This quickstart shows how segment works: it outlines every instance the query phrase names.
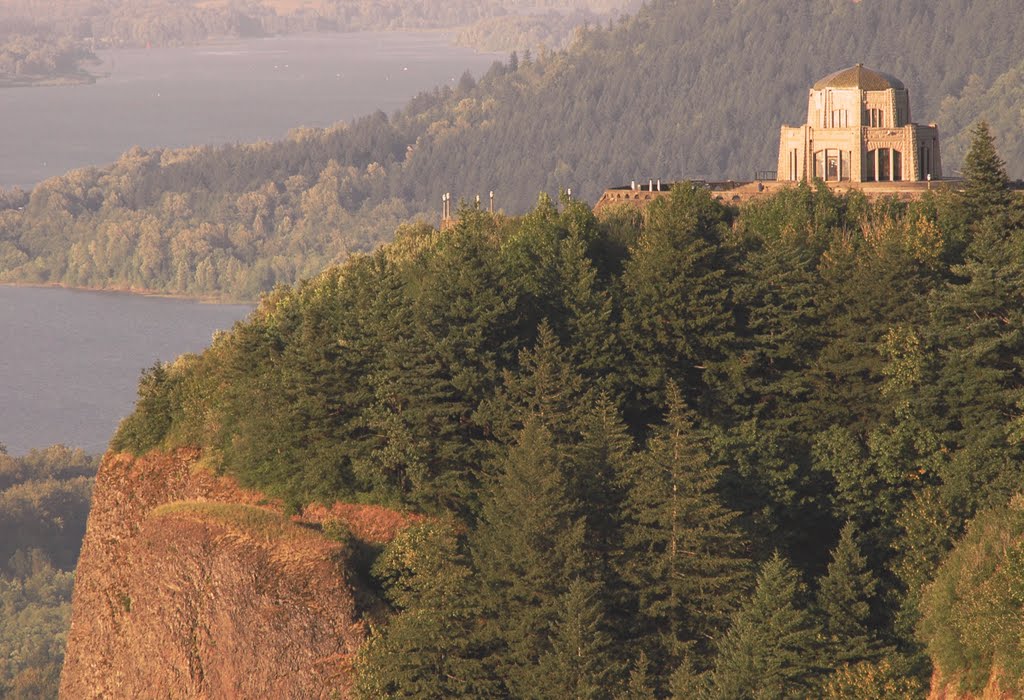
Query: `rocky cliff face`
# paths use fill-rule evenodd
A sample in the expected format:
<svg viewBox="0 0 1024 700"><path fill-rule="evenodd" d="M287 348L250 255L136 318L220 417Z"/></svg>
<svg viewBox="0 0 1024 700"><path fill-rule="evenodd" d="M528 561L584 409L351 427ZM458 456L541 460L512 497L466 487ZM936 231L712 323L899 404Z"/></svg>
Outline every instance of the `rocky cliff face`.
<svg viewBox="0 0 1024 700"><path fill-rule="evenodd" d="M324 537L319 528L327 519L341 523L357 538L375 542L386 541L401 525L404 517L383 509L339 505L311 510L305 519L287 518L268 500L198 466L198 452L183 449L171 455L154 454L138 459L126 454L107 454L97 477L92 508L76 577L71 628L61 686L62 698L215 697L345 698L349 693L351 657L366 636L365 622L373 600L352 574L353 543L343 544Z"/></svg>

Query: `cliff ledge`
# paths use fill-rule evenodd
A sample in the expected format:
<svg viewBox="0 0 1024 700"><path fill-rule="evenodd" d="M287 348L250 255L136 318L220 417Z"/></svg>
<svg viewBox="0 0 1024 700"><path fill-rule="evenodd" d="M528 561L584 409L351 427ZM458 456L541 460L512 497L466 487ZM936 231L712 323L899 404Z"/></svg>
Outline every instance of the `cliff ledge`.
<svg viewBox="0 0 1024 700"><path fill-rule="evenodd" d="M373 601L352 572L353 544L343 544L322 536L319 526L330 518L344 523L357 541L386 542L405 519L399 514L362 505L312 509L305 519L289 518L259 493L239 488L231 479L215 476L199 465L196 450L179 450L171 454L152 453L139 459L127 454L107 454L99 471L74 589L72 621L61 684L62 698L173 697L346 697L349 693L351 656L366 637L366 608Z"/></svg>

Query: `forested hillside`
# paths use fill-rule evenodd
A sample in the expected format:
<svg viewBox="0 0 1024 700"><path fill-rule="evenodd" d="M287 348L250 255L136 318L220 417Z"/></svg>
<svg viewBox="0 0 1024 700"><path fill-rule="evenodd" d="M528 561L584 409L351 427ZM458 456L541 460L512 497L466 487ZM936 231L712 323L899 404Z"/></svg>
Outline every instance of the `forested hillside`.
<svg viewBox="0 0 1024 700"><path fill-rule="evenodd" d="M967 127L988 115L1013 177L1024 175L1020 110L1007 108L1020 86L1018 47L1024 44L1024 16L1011 0L876 0L729 2L660 0L610 28L591 27L570 51L512 57L483 76L420 95L396 115L377 114L329 130L301 132L281 143L149 152L134 150L113 165L80 170L41 184L31 195L11 191L0 200L0 280L134 289L250 299L279 283L293 283L354 252L369 250L389 236L399 222L424 214L434 220L443 191L467 198L494 190L498 206L508 212L524 212L539 192L571 187L576 195L593 202L605 186L635 179L750 178L755 169L774 167L780 124L803 121L807 87L824 74L857 61L900 77L910 88L915 120L937 120L949 147L944 164L948 174L957 173ZM826 54L810 37L829 37Z"/></svg>
<svg viewBox="0 0 1024 700"><path fill-rule="evenodd" d="M85 529L97 459L60 446L34 451L23 457L10 457L0 444L0 553L0 696L7 698L43 698L56 696L70 614L73 575Z"/></svg>
<svg viewBox="0 0 1024 700"><path fill-rule="evenodd" d="M1008 692L1021 691L1020 665L1002 663L1022 639L1019 501L1005 509L1022 482L1021 408L1024 310L1024 217L985 126L979 126L965 167L966 189L907 204L799 187L734 211L697 186L680 186L645 212L611 211L598 220L581 201L543 199L522 218L464 209L455 227L404 226L391 244L267 296L252 317L201 354L154 366L142 376L136 410L120 427L111 447L135 452L197 445L208 466L284 499L295 510L336 499L387 504L432 516L383 549L372 569L392 616L361 651L357 668L363 697L920 698L936 661L942 674L977 692L997 673ZM947 554L979 512L963 545ZM972 567L982 551L992 566Z"/></svg>

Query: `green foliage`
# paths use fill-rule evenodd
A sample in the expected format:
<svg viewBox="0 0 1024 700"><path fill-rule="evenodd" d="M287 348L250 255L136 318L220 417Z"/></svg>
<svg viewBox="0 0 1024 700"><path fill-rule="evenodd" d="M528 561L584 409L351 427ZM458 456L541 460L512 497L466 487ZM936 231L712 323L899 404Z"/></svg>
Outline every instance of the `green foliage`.
<svg viewBox="0 0 1024 700"><path fill-rule="evenodd" d="M141 454L159 445L163 440L173 421L172 411L175 403L172 394L176 384L172 369L159 361L142 372L138 387L138 399L135 411L124 420L111 442L111 448L115 450L129 450L136 454Z"/></svg>
<svg viewBox="0 0 1024 700"><path fill-rule="evenodd" d="M400 612L382 629L375 629L370 639L360 649L356 664L356 685L358 697L367 699L412 697L423 698L486 698L500 695L500 686L485 662L489 649L478 641L482 610L475 601L473 574L468 561L450 527L430 523L411 526L390 543L374 566L374 574L387 585L391 600Z"/></svg>
<svg viewBox="0 0 1024 700"><path fill-rule="evenodd" d="M11 534L0 540L0 572L5 571L5 564L19 551L37 550L58 569L74 570L86 525L94 476L99 460L80 451L56 445L43 450L33 450L21 458L0 454L0 531Z"/></svg>
<svg viewBox="0 0 1024 700"><path fill-rule="evenodd" d="M798 574L782 557L776 554L764 564L757 578L757 584L752 596L734 616L728 632L722 639L713 678L712 693L715 698L803 698L813 694L820 655L819 631L804 606L805 591Z"/></svg>
<svg viewBox="0 0 1024 700"><path fill-rule="evenodd" d="M683 697L816 695L831 685L849 693L908 692L930 669L912 632L923 609L921 595L968 518L1019 489L1021 457L1022 249L1012 217L957 218L950 200L875 203L803 187L737 211L724 208L700 189L680 189L641 217L596 218L574 200L541 198L532 212L519 218L464 208L458 223L441 231L422 224L401 227L393 244L266 295L255 313L203 353L146 372L137 412L125 421L115 445L198 446L215 467L298 508L311 501L343 499L386 504L430 514L438 530L415 528L379 559L376 575L393 610L377 627L358 664L364 697L626 696ZM744 606L748 560L766 561L759 590ZM800 579L819 584L812 604ZM996 614L978 627L1003 624Z"/></svg>
<svg viewBox="0 0 1024 700"><path fill-rule="evenodd" d="M935 665L946 679L960 679L964 691L979 693L994 674L1000 677L1000 686L1011 692L1018 692L1024 681L1024 657L1021 653L1024 635L1024 501L1017 495L1008 505L987 510L970 523L967 532L940 566L933 581L926 588L921 605L922 615L919 632Z"/></svg>
<svg viewBox="0 0 1024 700"><path fill-rule="evenodd" d="M0 695L11 698L44 698L56 696L67 631L70 621L73 574L53 568L44 552L37 550L18 552L8 565L9 573L0 574Z"/></svg>
<svg viewBox="0 0 1024 700"><path fill-rule="evenodd" d="M28 85L50 81L68 84L92 82L93 78L79 67L86 60L97 61L95 54L69 37L54 38L45 36L42 31L32 35L8 34L0 29L0 87Z"/></svg>
<svg viewBox="0 0 1024 700"><path fill-rule="evenodd" d="M1009 180L1006 171L1006 164L996 151L994 139L986 122L980 121L971 130L971 145L964 159L962 174L965 182L963 201L975 218L979 220L1002 210L1004 214L1013 201L1013 195L1008 189Z"/></svg>
<svg viewBox="0 0 1024 700"><path fill-rule="evenodd" d="M98 459L56 444L44 450L33 450L23 457L12 457L0 451L0 531L5 534L0 540L0 696L13 698L47 698L56 696L67 631L70 621L73 574L84 534Z"/></svg>
<svg viewBox="0 0 1024 700"><path fill-rule="evenodd" d="M544 689L541 697L568 697L588 700L608 697L609 691L618 681L620 669L612 660L614 656L612 637L607 630L600 600L601 590L597 584L578 578L571 582L559 601L557 613L553 623L549 650L540 658L537 677L542 681Z"/></svg>
<svg viewBox="0 0 1024 700"><path fill-rule="evenodd" d="M565 481L551 433L538 419L530 419L502 461L500 471L484 498L479 523L471 540L474 562L480 573L481 598L488 613L488 635L501 650L497 669L514 697L531 697L546 684L539 663L542 657L551 656L550 664L565 656L565 649L553 647L553 632L565 629L569 588L573 581L587 577L587 563L583 558L584 521L574 519ZM592 612L588 624L600 624ZM574 604L583 605L578 596ZM571 614L583 614L582 609Z"/></svg>
<svg viewBox="0 0 1024 700"><path fill-rule="evenodd" d="M637 401L658 401L667 382L673 381L689 388L693 395L687 397L693 406L705 409L717 362L723 361L734 332L734 320L730 312L726 260L721 243L729 220L729 211L713 200L707 191L684 183L675 189L670 197L656 200L647 212L648 220L623 272L623 336L627 342L633 383L642 389Z"/></svg>
<svg viewBox="0 0 1024 700"><path fill-rule="evenodd" d="M879 645L872 632L871 606L878 591L878 582L858 546L856 528L849 521L842 529L839 542L833 552L826 576L820 582L816 603L822 617L825 644L824 659L826 667L837 668L841 665L876 660L880 652Z"/></svg>
<svg viewBox="0 0 1024 700"><path fill-rule="evenodd" d="M652 665L650 670L657 687L666 687L669 675L696 644L703 654L706 640L715 638L735 606L746 574L740 535L735 524L736 515L722 505L715 491L721 470L710 462L701 435L675 384L668 385L668 413L665 425L656 430L646 448L623 475L629 489L623 507L624 550L618 564L620 577L636 592L636 626Z"/></svg>
<svg viewBox="0 0 1024 700"><path fill-rule="evenodd" d="M918 700L926 696L926 688L919 679L908 675L896 665L884 659L877 662L863 661L853 665L845 665L837 669L827 677L822 694L823 700Z"/></svg>

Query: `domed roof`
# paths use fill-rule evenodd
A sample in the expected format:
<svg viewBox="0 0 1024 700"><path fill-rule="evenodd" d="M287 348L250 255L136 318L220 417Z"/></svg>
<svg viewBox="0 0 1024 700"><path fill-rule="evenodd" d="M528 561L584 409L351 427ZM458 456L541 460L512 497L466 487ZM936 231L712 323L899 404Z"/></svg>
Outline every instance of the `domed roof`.
<svg viewBox="0 0 1024 700"><path fill-rule="evenodd" d="M906 89L901 81L892 76L869 69L858 63L854 66L832 73L817 81L813 86L814 91L829 88L856 88L869 91L895 89L902 90Z"/></svg>

